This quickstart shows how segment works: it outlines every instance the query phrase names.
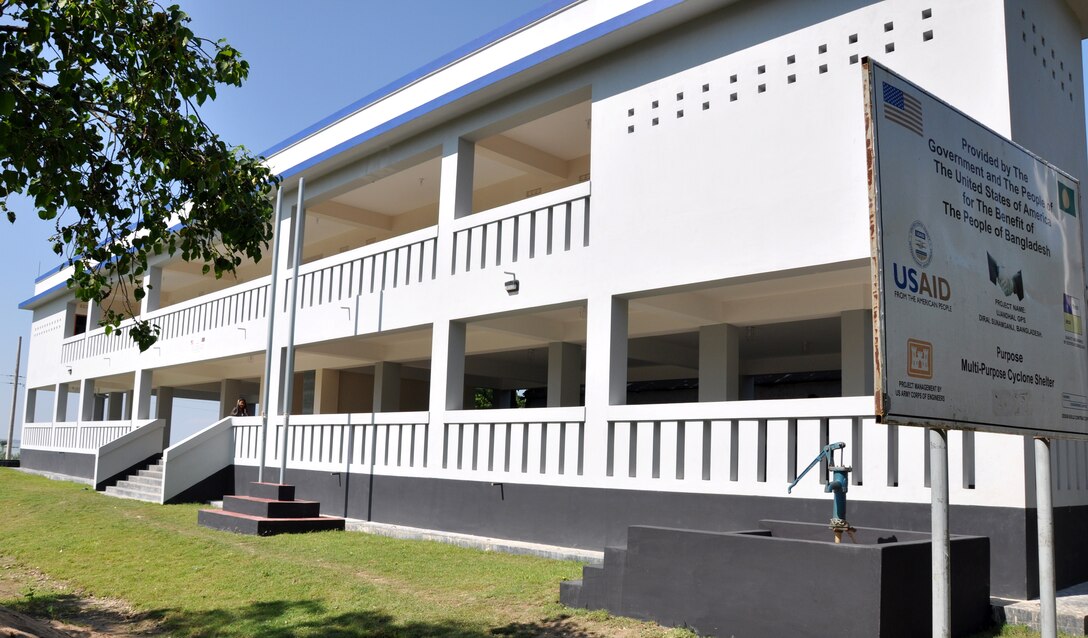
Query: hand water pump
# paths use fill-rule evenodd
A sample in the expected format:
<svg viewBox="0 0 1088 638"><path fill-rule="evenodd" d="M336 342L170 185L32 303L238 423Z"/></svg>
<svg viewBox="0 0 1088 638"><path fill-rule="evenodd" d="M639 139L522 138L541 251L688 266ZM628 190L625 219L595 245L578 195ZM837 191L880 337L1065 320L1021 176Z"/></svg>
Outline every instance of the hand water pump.
<svg viewBox="0 0 1088 638"><path fill-rule="evenodd" d="M854 533L856 530L846 521L846 495L849 483L849 474L853 468L849 466L842 465L843 455L842 450L846 447L844 442L835 442L824 447L820 453L796 478L789 486L787 492L791 493L794 486L814 467L822 461L827 460L827 471L831 476L825 485L824 491L833 493L833 509L829 527L833 531L835 543L840 543L843 531L847 532L855 543ZM839 457L840 464L835 466L833 454L836 450L840 452Z"/></svg>

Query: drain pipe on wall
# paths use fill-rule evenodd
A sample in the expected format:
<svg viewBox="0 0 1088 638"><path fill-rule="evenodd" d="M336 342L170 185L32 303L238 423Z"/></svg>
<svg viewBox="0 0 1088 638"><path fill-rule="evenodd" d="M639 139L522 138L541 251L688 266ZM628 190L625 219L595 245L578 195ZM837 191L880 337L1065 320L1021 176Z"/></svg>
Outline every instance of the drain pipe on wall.
<svg viewBox="0 0 1088 638"><path fill-rule="evenodd" d="M295 356L295 340L298 275L302 253L305 217L304 204L304 178L299 178L297 203L293 225L292 270L288 311L288 340L286 348L286 362L284 368L283 393L282 397L284 422L279 452L279 481L282 485L285 481L287 443L289 421L293 399L293 383Z"/></svg>
<svg viewBox="0 0 1088 638"><path fill-rule="evenodd" d="M277 191L274 218L272 257L272 265L268 296L266 300L267 326L266 353L261 405L262 419L259 448L259 457L258 482L264 482L264 472L267 456L267 436L269 421L269 407L275 404L270 395L271 389L272 356L274 344L274 331L278 282L279 251L281 234L280 229L280 220L283 190L281 186Z"/></svg>

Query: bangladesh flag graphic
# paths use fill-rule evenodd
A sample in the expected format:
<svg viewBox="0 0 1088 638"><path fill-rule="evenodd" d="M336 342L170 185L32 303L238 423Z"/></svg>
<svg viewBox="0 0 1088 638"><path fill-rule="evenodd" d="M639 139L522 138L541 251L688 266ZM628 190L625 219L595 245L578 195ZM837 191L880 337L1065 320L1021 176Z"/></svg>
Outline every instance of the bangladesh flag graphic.
<svg viewBox="0 0 1088 638"><path fill-rule="evenodd" d="M1060 210L1073 216L1077 216L1077 210L1076 193L1074 189L1068 185L1064 183L1060 179L1057 181L1058 191L1059 206Z"/></svg>

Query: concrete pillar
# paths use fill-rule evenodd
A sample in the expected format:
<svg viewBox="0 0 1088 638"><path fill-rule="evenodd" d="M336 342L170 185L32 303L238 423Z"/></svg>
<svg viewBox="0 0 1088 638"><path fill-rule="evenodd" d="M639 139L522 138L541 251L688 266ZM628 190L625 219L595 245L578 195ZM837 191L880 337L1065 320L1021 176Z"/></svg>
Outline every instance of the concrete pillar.
<svg viewBox="0 0 1088 638"><path fill-rule="evenodd" d="M94 420L95 397L94 387L95 389L95 380L92 378L86 378L81 380L80 387L80 402L79 421L90 421Z"/></svg>
<svg viewBox="0 0 1088 638"><path fill-rule="evenodd" d="M332 369L318 369L315 373L314 402L313 414L339 414L339 393L340 371Z"/></svg>
<svg viewBox="0 0 1088 638"><path fill-rule="evenodd" d="M439 224L469 215L472 211L472 196L474 176L474 164L475 146L473 142L458 138L445 141L441 163L439 213Z"/></svg>
<svg viewBox="0 0 1088 638"><path fill-rule="evenodd" d="M436 258L439 268L451 268L453 261L453 236L451 228L454 220L472 213L472 194L475 144L459 138L449 138L443 145L440 173L438 223L439 233L436 248Z"/></svg>
<svg viewBox="0 0 1088 638"><path fill-rule="evenodd" d="M222 379L220 383L220 418L224 418L230 415L234 408L238 399L241 395L241 382L234 379Z"/></svg>
<svg viewBox="0 0 1088 638"><path fill-rule="evenodd" d="M841 312L841 358L842 396L865 396L874 394L874 386L873 322L871 310L864 309Z"/></svg>
<svg viewBox="0 0 1088 638"><path fill-rule="evenodd" d="M585 368L585 450L607 450L607 424L609 405L626 403L628 328L628 301L606 294L590 296L587 305ZM583 475L587 477L605 477L605 454L587 454L584 458Z"/></svg>
<svg viewBox="0 0 1088 638"><path fill-rule="evenodd" d="M610 324L608 339L609 346L608 387L608 404L613 405L626 405L627 395L628 338L629 306L627 299L613 298L611 303Z"/></svg>
<svg viewBox="0 0 1088 638"><path fill-rule="evenodd" d="M172 408L174 394L174 389L171 387L160 387L157 391L156 413L155 418L164 420L164 447L169 447L171 436Z"/></svg>
<svg viewBox="0 0 1088 638"><path fill-rule="evenodd" d="M130 418L138 420L147 420L150 416L150 408L153 372L150 370L138 370L135 372L134 387L131 404L132 406Z"/></svg>
<svg viewBox="0 0 1088 638"><path fill-rule="evenodd" d="M465 388L464 371L466 332L466 323L447 320L436 320L432 332L432 350L430 396L430 409L433 413L437 411L463 409Z"/></svg>
<svg viewBox="0 0 1088 638"><path fill-rule="evenodd" d="M123 405L122 420L131 420L133 417L133 391L128 391L123 393Z"/></svg>
<svg viewBox="0 0 1088 638"><path fill-rule="evenodd" d="M63 335L66 337L75 335L75 319L78 308L78 302L70 302L66 305L65 320L64 318ZM86 330L90 330L90 324L89 323ZM89 307L93 304L88 304Z"/></svg>
<svg viewBox="0 0 1088 638"><path fill-rule="evenodd" d="M97 421L105 421L105 412L107 395L103 394L95 394L93 402L93 411L92 420Z"/></svg>
<svg viewBox="0 0 1088 638"><path fill-rule="evenodd" d="M32 388L28 388L25 393L24 402L24 423L31 423L35 422L36 414L36 409L37 389Z"/></svg>
<svg viewBox="0 0 1088 638"><path fill-rule="evenodd" d="M580 388L582 376L582 354L580 346L576 344L561 342L554 342L549 344L548 351L548 366L547 407L565 407L576 406L580 404Z"/></svg>
<svg viewBox="0 0 1088 638"><path fill-rule="evenodd" d="M516 407L516 390L498 389L493 389L493 407L504 409Z"/></svg>
<svg viewBox="0 0 1088 638"><path fill-rule="evenodd" d="M148 268L144 282L145 295L141 300L141 314L145 314L159 309L161 301L162 273L162 267L153 266Z"/></svg>
<svg viewBox="0 0 1088 638"><path fill-rule="evenodd" d="M373 398L374 396L374 412L394 412L400 410L401 373L401 364L382 361L375 364Z"/></svg>
<svg viewBox="0 0 1088 638"><path fill-rule="evenodd" d="M67 421L67 414L68 396L69 392L67 383L56 384L54 396L53 422L63 422Z"/></svg>
<svg viewBox="0 0 1088 638"><path fill-rule="evenodd" d="M108 420L113 421L122 420L123 416L123 402L124 396L122 392L113 392L109 394L108 407Z"/></svg>
<svg viewBox="0 0 1088 638"><path fill-rule="evenodd" d="M736 326L725 324L719 324L699 327L699 381L698 400L702 402L738 400L740 396L739 369L739 331Z"/></svg>
<svg viewBox="0 0 1088 638"><path fill-rule="evenodd" d="M87 303L86 332L89 332L96 328L101 318L101 308L96 302L91 301Z"/></svg>

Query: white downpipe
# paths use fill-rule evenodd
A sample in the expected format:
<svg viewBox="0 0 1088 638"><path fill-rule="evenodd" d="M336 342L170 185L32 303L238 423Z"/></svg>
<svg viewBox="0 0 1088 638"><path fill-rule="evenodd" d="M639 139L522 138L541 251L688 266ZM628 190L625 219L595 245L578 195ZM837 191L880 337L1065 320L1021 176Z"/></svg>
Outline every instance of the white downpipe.
<svg viewBox="0 0 1088 638"><path fill-rule="evenodd" d="M294 221L294 238L292 254L292 269L288 313L288 340L286 350L286 363L284 373L283 391L284 408L283 412L284 418L283 432L280 443L279 483L284 483L285 477L287 444L293 387L295 348L296 310L297 302L298 276L301 259L304 230L304 178L299 178L297 202Z"/></svg>
<svg viewBox="0 0 1088 638"><path fill-rule="evenodd" d="M274 342L274 330L278 284L280 233L280 219L283 190L281 186L277 191L275 210L275 223L272 253L273 257L268 296L266 301L267 307L267 325L266 354L263 385L263 399L261 403L262 419L259 441L259 451L258 482L263 482L267 453L266 448L270 406L274 411L275 400L271 395L271 377Z"/></svg>

